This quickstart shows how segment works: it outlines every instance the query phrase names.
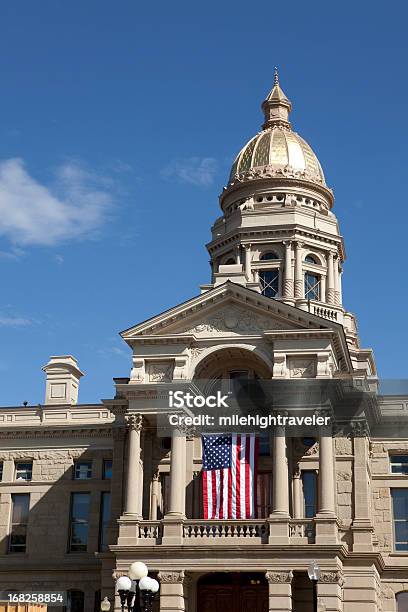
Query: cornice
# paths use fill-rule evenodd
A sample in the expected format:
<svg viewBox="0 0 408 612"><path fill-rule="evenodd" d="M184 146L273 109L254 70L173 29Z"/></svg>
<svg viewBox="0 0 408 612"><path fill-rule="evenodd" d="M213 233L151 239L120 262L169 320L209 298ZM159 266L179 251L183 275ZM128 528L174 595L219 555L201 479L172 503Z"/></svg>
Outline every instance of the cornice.
<svg viewBox="0 0 408 612"><path fill-rule="evenodd" d="M93 427L93 426L78 428L71 427L57 428L52 425L45 425L41 428L35 427L25 427L10 429L0 429L0 439L10 439L55 438L85 438L89 437L104 438L113 438L113 430L110 422L107 426Z"/></svg>

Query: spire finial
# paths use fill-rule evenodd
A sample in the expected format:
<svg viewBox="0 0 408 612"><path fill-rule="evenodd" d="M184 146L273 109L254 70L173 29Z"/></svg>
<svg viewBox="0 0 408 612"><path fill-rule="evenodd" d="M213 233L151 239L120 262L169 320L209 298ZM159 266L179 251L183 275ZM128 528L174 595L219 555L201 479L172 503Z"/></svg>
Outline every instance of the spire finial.
<svg viewBox="0 0 408 612"><path fill-rule="evenodd" d="M279 85L279 78L278 69L276 65L274 68L274 85Z"/></svg>

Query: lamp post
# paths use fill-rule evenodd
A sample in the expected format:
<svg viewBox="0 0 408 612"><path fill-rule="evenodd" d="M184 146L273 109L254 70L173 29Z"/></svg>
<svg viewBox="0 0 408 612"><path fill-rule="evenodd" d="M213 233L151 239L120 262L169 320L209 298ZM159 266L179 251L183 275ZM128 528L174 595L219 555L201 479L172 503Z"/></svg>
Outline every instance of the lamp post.
<svg viewBox="0 0 408 612"><path fill-rule="evenodd" d="M100 608L101 612L109 612L111 607L111 605L109 600L106 596L101 603L100 606Z"/></svg>
<svg viewBox="0 0 408 612"><path fill-rule="evenodd" d="M151 612L154 598L159 589L159 583L148 576L148 569L144 563L140 562L135 562L129 567L128 576L123 576L118 579L116 583L116 589L120 597L121 611L125 612L125 605L128 612ZM143 600L141 603L141 592L143 596Z"/></svg>
<svg viewBox="0 0 408 612"><path fill-rule="evenodd" d="M318 599L317 586L320 576L320 568L316 561L312 561L308 568L308 576L312 583L313 593L313 612L318 612Z"/></svg>

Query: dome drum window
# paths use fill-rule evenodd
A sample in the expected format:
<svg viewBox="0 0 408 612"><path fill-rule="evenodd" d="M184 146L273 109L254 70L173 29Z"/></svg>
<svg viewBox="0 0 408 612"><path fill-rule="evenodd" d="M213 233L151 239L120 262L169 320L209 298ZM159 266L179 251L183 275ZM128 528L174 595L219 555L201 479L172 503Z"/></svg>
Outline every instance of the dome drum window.
<svg viewBox="0 0 408 612"><path fill-rule="evenodd" d="M305 272L305 299L310 300L320 301L321 287L321 280L319 275L309 272Z"/></svg>
<svg viewBox="0 0 408 612"><path fill-rule="evenodd" d="M305 257L305 263L308 263L314 265L321 265L321 263L318 258L314 255L310 253Z"/></svg>
<svg viewBox="0 0 408 612"><path fill-rule="evenodd" d="M259 260L261 261L278 260L279 258L277 254L273 251L265 251L265 252L261 254Z"/></svg>
<svg viewBox="0 0 408 612"><path fill-rule="evenodd" d="M272 269L268 270L261 270L259 273L259 278L261 289L261 293L265 296L270 298L274 298L278 297L279 293L279 269Z"/></svg>

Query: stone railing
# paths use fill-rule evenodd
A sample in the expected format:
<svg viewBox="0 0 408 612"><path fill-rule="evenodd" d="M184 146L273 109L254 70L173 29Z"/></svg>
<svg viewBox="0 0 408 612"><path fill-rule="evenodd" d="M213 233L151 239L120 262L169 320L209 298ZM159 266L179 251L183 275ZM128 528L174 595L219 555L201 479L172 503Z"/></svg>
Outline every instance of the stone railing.
<svg viewBox="0 0 408 612"><path fill-rule="evenodd" d="M160 544L162 540L163 530L163 526L161 521L143 521L139 523L139 532L138 536L141 544L146 545L151 545Z"/></svg>
<svg viewBox="0 0 408 612"><path fill-rule="evenodd" d="M293 543L302 543L301 540L303 540L303 543L315 543L315 525L312 519L291 519L289 523L289 534L290 538Z"/></svg>
<svg viewBox="0 0 408 612"><path fill-rule="evenodd" d="M268 524L262 519L258 520L248 520L244 521L234 520L190 520L184 521L183 528L183 538L191 541L204 540L208 543L214 544L221 540L237 540L241 543L253 544L258 543L267 543L269 531Z"/></svg>
<svg viewBox="0 0 408 612"><path fill-rule="evenodd" d="M312 304L311 307L312 313L320 317L331 320L336 321L338 320L338 311L332 309L325 306L317 305Z"/></svg>

